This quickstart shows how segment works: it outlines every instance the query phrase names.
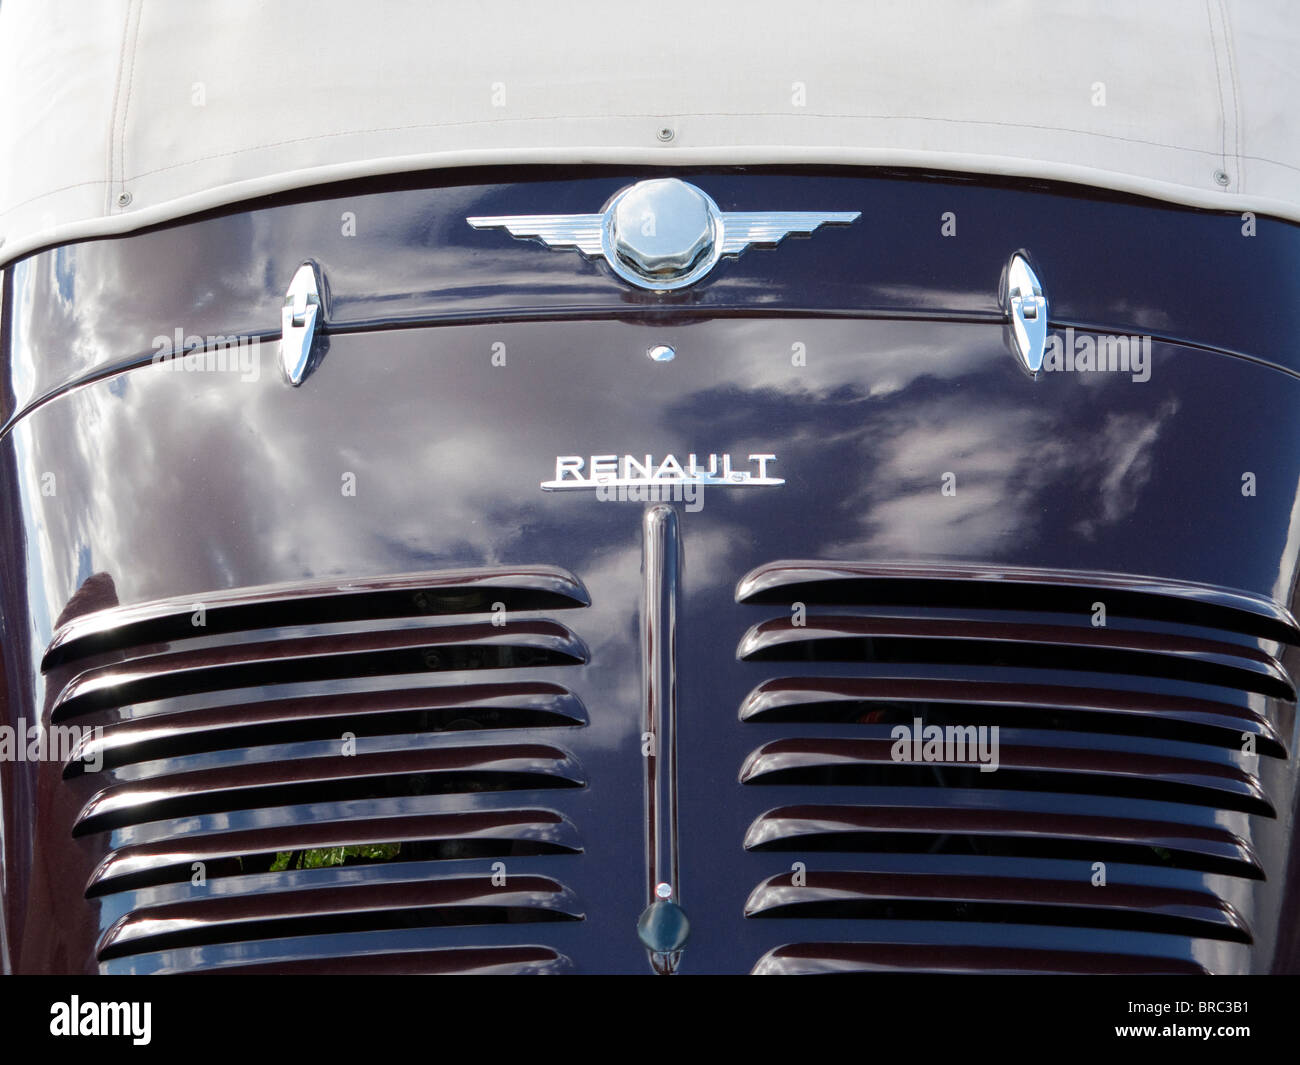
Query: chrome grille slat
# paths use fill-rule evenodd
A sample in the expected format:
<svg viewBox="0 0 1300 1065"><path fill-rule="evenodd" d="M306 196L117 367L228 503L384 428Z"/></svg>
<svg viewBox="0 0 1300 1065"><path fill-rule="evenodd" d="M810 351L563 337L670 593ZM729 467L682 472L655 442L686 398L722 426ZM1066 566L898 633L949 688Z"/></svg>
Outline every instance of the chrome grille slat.
<svg viewBox="0 0 1300 1065"><path fill-rule="evenodd" d="M173 599L99 611L74 618L59 627L45 653L41 669L46 671L74 660L110 651L191 638L308 622L312 624L483 612L499 601L508 612L589 606L587 591L573 575L555 567L537 566L500 570L457 570L352 580L329 580L268 586ZM205 612L201 629L192 620L198 606Z"/></svg>
<svg viewBox="0 0 1300 1065"><path fill-rule="evenodd" d="M1287 610L1270 599L1230 589L1159 578L1106 573L989 565L856 562L779 561L758 567L739 581L736 602L763 603L871 603L879 606L919 604L929 607L968 605L1007 610L1063 610L1087 615L1094 601L1104 600L1115 613L1139 619L1180 621L1300 645L1300 622Z"/></svg>
<svg viewBox="0 0 1300 1065"><path fill-rule="evenodd" d="M415 731L430 731L459 723L462 729L472 724L490 730L545 726L579 726L587 722L586 711L578 697L559 684L526 682L419 687L258 701L182 710L121 720L104 725L101 733L86 733L70 755L64 770L69 776L83 771L86 759L101 760L105 769L152 759L338 735L345 730L361 735L391 735Z"/></svg>
<svg viewBox="0 0 1300 1065"><path fill-rule="evenodd" d="M588 656L586 648L567 627L551 621L521 620L497 627L490 622L349 633L155 654L90 669L73 678L60 692L51 711L52 720L63 721L91 711L142 700L229 689L248 688L291 681L328 680L383 674L419 673L468 669L497 669L585 663Z"/></svg>
<svg viewBox="0 0 1300 1065"><path fill-rule="evenodd" d="M977 713L980 721L996 722L995 710L1029 711L1016 719L1025 723L1057 711L1069 713L1075 722L1092 719L1097 732L1130 730L1150 735L1153 728L1165 730L1171 737L1192 735L1239 750L1242 732L1259 736L1259 753L1274 757L1287 757L1281 737L1265 715L1251 706L1175 695L1082 686L1013 683L891 675L887 677L784 677L762 682L743 701L739 715L743 721L839 722L855 710L876 721L884 708L897 707L909 713L914 709L942 707L950 711Z"/></svg>
<svg viewBox="0 0 1300 1065"><path fill-rule="evenodd" d="M754 975L802 975L839 973L892 972L1030 975L1041 974L1146 975L1206 975L1209 970L1193 961L1137 954L960 945L939 945L927 943L886 943L827 942L790 944L770 950L753 968Z"/></svg>
<svg viewBox="0 0 1300 1065"><path fill-rule="evenodd" d="M313 849L371 845L488 844L473 849L474 857L564 851L575 853L582 849L573 824L552 809L502 809L433 814L419 814L276 826L259 829L208 833L120 847L106 855L87 883L87 896L190 878L191 862L200 861L210 866L245 857ZM208 877L220 875L218 868L208 868Z"/></svg>
<svg viewBox="0 0 1300 1065"><path fill-rule="evenodd" d="M752 661L930 662L977 665L991 661L1010 666L1183 679L1239 689L1285 699L1295 699L1295 686L1275 658L1259 649L1193 637L1110 628L1098 629L1057 625L1030 625L999 621L971 621L914 617L809 615L801 626L785 619L755 625L742 639L737 657Z"/></svg>
<svg viewBox="0 0 1300 1065"><path fill-rule="evenodd" d="M80 835L131 822L215 811L308 802L313 799L367 794L370 789L400 777L424 780L437 790L508 790L555 787L581 787L584 782L574 758L561 748L543 744L480 744L240 765L110 785L96 793L82 808L73 831Z"/></svg>
<svg viewBox="0 0 1300 1065"><path fill-rule="evenodd" d="M197 974L361 975L553 975L572 971L574 965L568 957L549 947L528 945L506 947L492 946L410 950L317 956L305 959L292 957L260 963L232 964L191 970Z"/></svg>
<svg viewBox="0 0 1300 1065"><path fill-rule="evenodd" d="M1250 929L1231 905L1209 891L1113 882L1101 892L1087 882L1019 876L946 875L926 872L826 871L809 869L802 885L794 886L788 873L769 878L754 889L745 905L746 917L769 917L779 910L813 912L823 916L883 914L899 917L933 916L944 919L995 920L1008 919L1090 927L1131 928L1152 931L1172 931L1250 943Z"/></svg>
<svg viewBox="0 0 1300 1065"><path fill-rule="evenodd" d="M120 955L101 963L101 971L111 974L215 975L244 972L270 974L301 971L360 975L411 972L557 974L575 971L569 944L582 941L573 922L552 922L531 925L525 930L507 924L472 926L465 943L449 946L445 941L445 929L435 926L317 933L172 947ZM542 938L564 942L541 943Z"/></svg>
<svg viewBox="0 0 1300 1065"><path fill-rule="evenodd" d="M251 937L327 930L401 928L409 924L492 923L505 919L519 921L580 920L583 915L575 897L558 881L542 876L521 873L502 886L483 876L439 876L404 882L367 883L235 896L205 897L136 909L107 928L96 949L102 960L145 949L155 950L170 946L226 942Z"/></svg>
<svg viewBox="0 0 1300 1065"><path fill-rule="evenodd" d="M908 802L903 795L887 806L809 804L778 807L758 816L747 831L745 847L751 850L815 850L820 840L826 849L839 851L897 849L899 837L915 837L921 849L931 853L945 837L984 853L1068 855L1092 860L1110 857L1107 845L1127 848L1115 860L1163 865L1176 859L1183 867L1224 871L1258 880L1264 877L1259 861L1249 843L1226 828L1137 818L1036 811L1029 803L1018 803L1017 808ZM1003 850L1008 843L1020 844L1015 850Z"/></svg>
<svg viewBox="0 0 1300 1065"><path fill-rule="evenodd" d="M984 787L1034 786L1021 775L1035 774L1044 781L1037 789L1092 792L1106 786L1123 795L1128 781L1130 794L1156 796L1156 787L1192 801L1274 815L1258 777L1231 764L1085 747L1001 745L999 770L985 775ZM892 757L893 742L888 738L856 738L828 737L772 740L751 753L740 773L741 783L781 785L783 777L821 775L823 783L923 779L937 766L897 761ZM979 769L964 765L938 765L937 770L955 778L960 773L978 780Z"/></svg>

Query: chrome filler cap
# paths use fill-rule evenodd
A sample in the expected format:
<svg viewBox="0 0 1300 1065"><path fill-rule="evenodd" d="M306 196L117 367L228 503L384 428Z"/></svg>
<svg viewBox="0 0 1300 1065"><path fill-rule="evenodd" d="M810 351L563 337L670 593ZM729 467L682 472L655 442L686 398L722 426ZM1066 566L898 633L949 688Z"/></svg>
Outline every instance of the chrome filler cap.
<svg viewBox="0 0 1300 1065"><path fill-rule="evenodd" d="M678 280L688 275L704 260L712 257L717 240L717 208L701 190L685 182L673 178L642 181L627 189L612 202L609 211L609 239L616 258L646 280Z"/></svg>

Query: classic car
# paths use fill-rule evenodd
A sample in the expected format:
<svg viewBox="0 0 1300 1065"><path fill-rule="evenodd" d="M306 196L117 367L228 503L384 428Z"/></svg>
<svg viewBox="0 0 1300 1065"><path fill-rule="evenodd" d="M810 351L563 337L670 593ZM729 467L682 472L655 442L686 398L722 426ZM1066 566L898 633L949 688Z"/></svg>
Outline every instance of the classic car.
<svg viewBox="0 0 1300 1065"><path fill-rule="evenodd" d="M388 4L5 0L0 5L0 959L14 973L1259 973L1300 971L1296 689L1300 526L1300 14L1287 3L926 3Z"/></svg>

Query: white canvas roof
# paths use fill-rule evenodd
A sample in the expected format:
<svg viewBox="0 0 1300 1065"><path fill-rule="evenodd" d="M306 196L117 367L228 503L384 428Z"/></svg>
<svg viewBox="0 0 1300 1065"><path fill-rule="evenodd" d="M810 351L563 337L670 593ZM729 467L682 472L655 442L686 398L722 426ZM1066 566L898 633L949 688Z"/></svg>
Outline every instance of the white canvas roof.
<svg viewBox="0 0 1300 1065"><path fill-rule="evenodd" d="M777 0L613 2L609 1L229 0L204 6L160 0L0 0L0 263L44 244L117 233L269 193L333 180L427 168L503 163L626 164L800 163L909 166L1076 181L1194 206L1258 212L1300 222L1300 7L1291 0L1114 0L829 2Z"/></svg>

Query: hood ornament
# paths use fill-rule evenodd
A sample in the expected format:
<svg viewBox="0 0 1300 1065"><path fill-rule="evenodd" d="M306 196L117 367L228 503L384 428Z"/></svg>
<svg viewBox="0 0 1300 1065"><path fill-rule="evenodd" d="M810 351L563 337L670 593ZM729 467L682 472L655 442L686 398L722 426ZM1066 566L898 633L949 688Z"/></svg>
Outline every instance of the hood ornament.
<svg viewBox="0 0 1300 1065"><path fill-rule="evenodd" d="M472 216L465 220L476 229L501 228L520 239L535 239L555 250L575 249L588 258L602 257L619 277L638 288L663 291L683 288L704 278L723 256L737 256L752 245L774 246L790 234L810 234L824 224L849 224L860 218L860 212L724 212L699 187L674 177L637 182L616 194L600 214Z"/></svg>

